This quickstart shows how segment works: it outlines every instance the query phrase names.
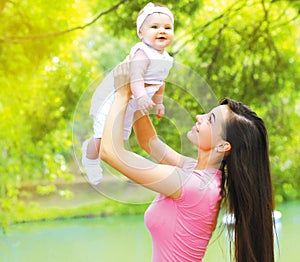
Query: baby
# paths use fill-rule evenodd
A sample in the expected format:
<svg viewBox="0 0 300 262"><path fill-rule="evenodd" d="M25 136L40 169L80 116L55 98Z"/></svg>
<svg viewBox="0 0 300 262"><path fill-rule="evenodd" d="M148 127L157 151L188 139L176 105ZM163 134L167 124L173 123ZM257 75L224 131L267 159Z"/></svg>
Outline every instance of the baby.
<svg viewBox="0 0 300 262"><path fill-rule="evenodd" d="M165 85L164 81L168 75L173 63L173 58L164 49L173 43L174 35L174 19L173 15L169 9L162 5L155 5L150 2L140 11L136 21L137 27L137 34L141 41L132 47L129 55L130 67L130 84L133 96L128 105L125 117L124 126L124 140L128 140L131 133L133 121L133 116L135 111L140 110L144 115L154 106L156 115L159 119L164 115L165 111L163 103L163 96ZM106 118L114 98L113 94L100 109L95 106L103 91L103 86L108 83L113 83L113 78L111 73L97 89L92 99L92 104L90 112L94 121L94 136L83 143L82 150L82 163L86 171L89 182L96 185L101 182L103 175L99 156L99 152L101 144L101 139Z"/></svg>

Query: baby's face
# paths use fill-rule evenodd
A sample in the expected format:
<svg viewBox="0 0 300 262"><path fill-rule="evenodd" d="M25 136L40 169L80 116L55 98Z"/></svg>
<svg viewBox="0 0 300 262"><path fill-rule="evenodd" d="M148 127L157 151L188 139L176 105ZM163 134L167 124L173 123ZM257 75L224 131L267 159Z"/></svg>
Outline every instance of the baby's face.
<svg viewBox="0 0 300 262"><path fill-rule="evenodd" d="M174 36L174 27L170 17L168 15L161 13L153 13L147 17L141 28L139 32L139 36L143 42L160 52L162 53L166 47L167 47L173 42Z"/></svg>

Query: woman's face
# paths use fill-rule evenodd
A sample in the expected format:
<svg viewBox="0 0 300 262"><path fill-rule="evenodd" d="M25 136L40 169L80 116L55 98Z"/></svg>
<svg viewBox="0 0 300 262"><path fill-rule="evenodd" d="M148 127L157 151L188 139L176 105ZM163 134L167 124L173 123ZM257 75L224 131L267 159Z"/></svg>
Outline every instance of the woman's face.
<svg viewBox="0 0 300 262"><path fill-rule="evenodd" d="M196 123L188 133L187 136L190 141L195 145L196 145L198 149L205 151L209 151L221 145L224 141L222 137L223 132L223 128L225 121L229 115L230 109L227 105L221 105L213 109L213 110L206 114L196 116Z"/></svg>

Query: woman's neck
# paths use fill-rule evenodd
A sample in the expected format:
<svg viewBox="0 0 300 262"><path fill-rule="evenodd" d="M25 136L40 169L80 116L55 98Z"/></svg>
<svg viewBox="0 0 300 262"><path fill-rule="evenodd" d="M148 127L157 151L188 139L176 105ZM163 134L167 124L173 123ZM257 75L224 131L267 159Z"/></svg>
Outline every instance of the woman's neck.
<svg viewBox="0 0 300 262"><path fill-rule="evenodd" d="M200 170L210 168L220 169L221 164L223 157L224 156L220 157L220 153L213 151L215 150L212 150L208 151L199 151L198 154L197 164L195 168Z"/></svg>

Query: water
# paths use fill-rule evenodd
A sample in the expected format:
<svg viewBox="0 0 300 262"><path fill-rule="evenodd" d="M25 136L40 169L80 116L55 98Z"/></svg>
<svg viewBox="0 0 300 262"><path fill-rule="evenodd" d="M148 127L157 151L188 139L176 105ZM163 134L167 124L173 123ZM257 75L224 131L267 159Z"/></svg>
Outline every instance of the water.
<svg viewBox="0 0 300 262"><path fill-rule="evenodd" d="M65 262L114 261L145 261L152 256L149 248L151 245L151 240L144 225L142 216L128 217L106 218L82 219L34 223L17 225L12 228L7 236L1 236L0 241L0 261L7 262Z"/></svg>
<svg viewBox="0 0 300 262"><path fill-rule="evenodd" d="M133 217L119 217L69 220L21 224L17 225L11 227L7 235L0 235L0 262L93 262L97 261L106 262L151 262L151 239L143 221L143 216L135 216ZM281 262L290 262L299 261L300 219L300 202L295 203L287 203L276 208L282 212L282 223L278 229L279 246L280 252L276 247L276 261ZM217 230L209 246L204 260L205 262L228 261L228 244L226 240L226 232Z"/></svg>

